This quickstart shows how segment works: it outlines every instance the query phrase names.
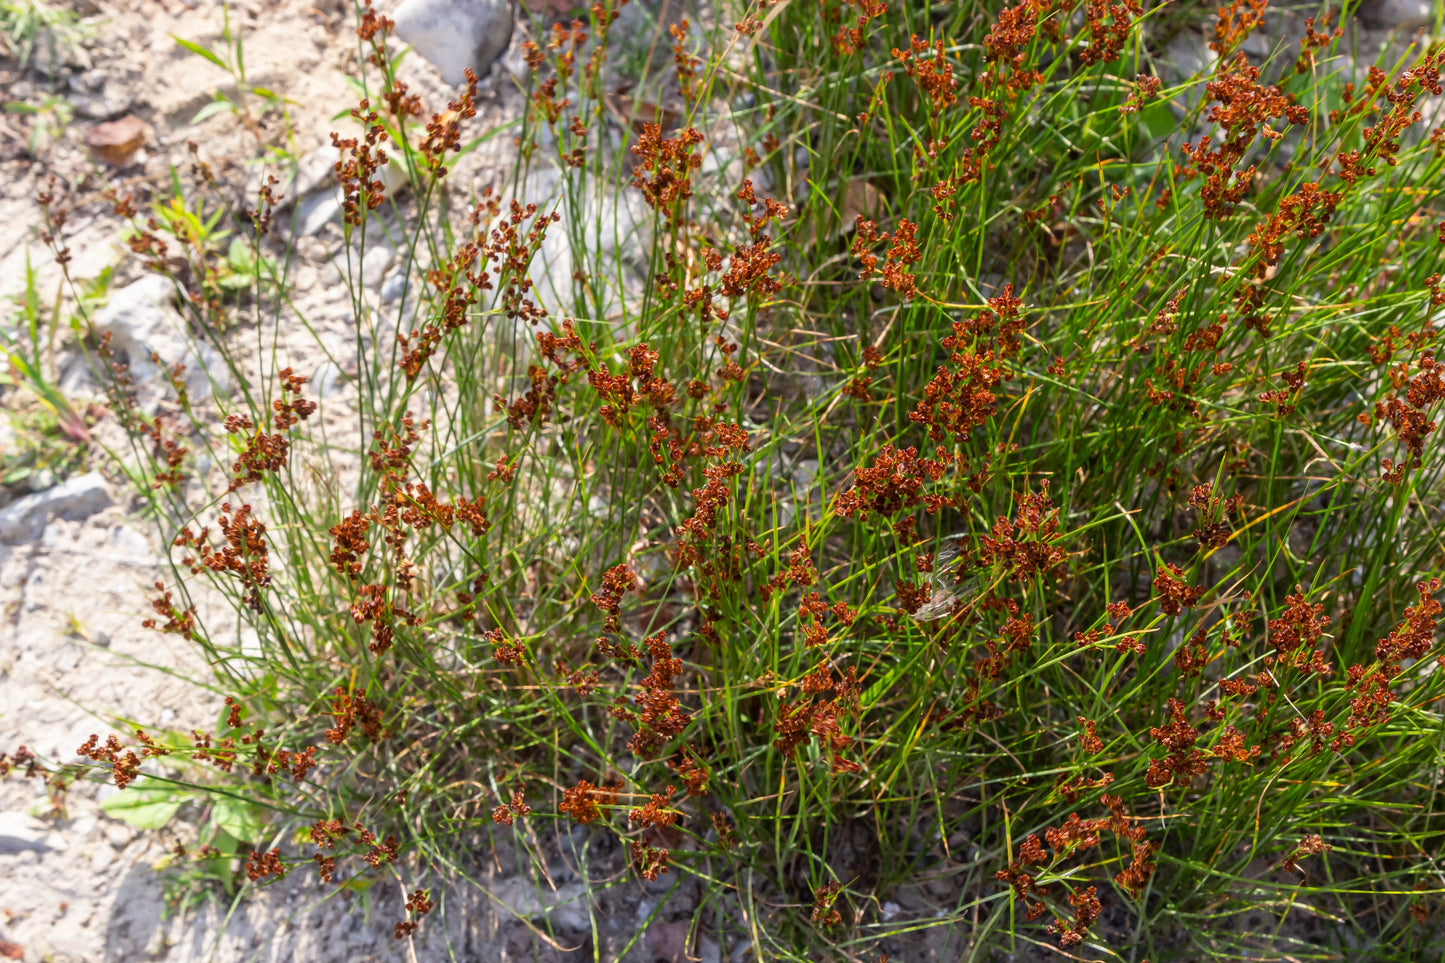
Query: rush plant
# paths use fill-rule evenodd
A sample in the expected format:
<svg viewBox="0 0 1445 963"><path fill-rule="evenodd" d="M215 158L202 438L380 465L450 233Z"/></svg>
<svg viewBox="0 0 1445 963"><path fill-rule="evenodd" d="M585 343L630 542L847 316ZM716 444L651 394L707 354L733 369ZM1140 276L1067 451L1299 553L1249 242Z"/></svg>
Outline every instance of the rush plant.
<svg viewBox="0 0 1445 963"><path fill-rule="evenodd" d="M1207 19L1207 66L1183 76L1162 61L1179 24L1166 7L1105 0L926 4L831 0L743 7L699 33L679 18L667 76L632 78L634 95L671 83L681 107L666 126L608 112L612 3L528 45L529 103L509 187L462 200L445 175L474 110L475 84L433 115L395 78L384 17L365 7L357 35L369 64L356 137L335 137L349 244L359 260L385 214L407 230L402 307L381 307L353 284L356 372L345 402L321 402L267 339L300 325L277 260L257 257L253 351L216 335L243 388L182 421L128 407L123 372L111 384L136 446L114 456L137 479L174 552L150 625L194 639L216 668L217 726L168 742L130 731L81 749L120 784L154 755L165 778L254 800L266 817L239 873L249 887L298 873L336 881L420 866L437 884L409 890L396 936L412 938L495 839L540 847L527 826L562 821L617 835L636 882L695 877L704 936L766 960L985 959L1029 945L1091 960L1427 959L1442 949L1440 580L1439 330L1445 239L1441 48L1406 38L1372 64L1348 52L1335 9L1297 10L1303 40L1246 55L1247 38L1284 36L1262 0L1233 3ZM238 648L195 614L192 591L221 592L258 642ZM248 222L257 248L270 246L271 196L262 195ZM378 171L398 158L412 177L407 195L387 192Z"/></svg>

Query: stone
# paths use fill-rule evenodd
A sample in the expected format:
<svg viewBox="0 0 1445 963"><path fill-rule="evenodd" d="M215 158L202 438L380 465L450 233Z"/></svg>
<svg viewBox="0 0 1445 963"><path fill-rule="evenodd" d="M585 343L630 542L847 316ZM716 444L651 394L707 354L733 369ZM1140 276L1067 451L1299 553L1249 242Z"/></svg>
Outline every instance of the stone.
<svg viewBox="0 0 1445 963"><path fill-rule="evenodd" d="M1363 0L1355 11L1363 25L1372 30L1395 30L1410 31L1435 25L1437 15L1435 5L1429 0Z"/></svg>
<svg viewBox="0 0 1445 963"><path fill-rule="evenodd" d="M108 539L118 559L128 561L148 561L154 557L149 541L143 533L127 525L120 525L110 530Z"/></svg>
<svg viewBox="0 0 1445 963"><path fill-rule="evenodd" d="M248 174L245 194L248 203L253 205L261 187L269 177L276 177L276 184L272 185L273 194L279 199L274 209L278 213L292 206L298 199L312 194L332 183L337 152L334 147L328 145L314 149L297 159L287 158L278 162L252 168Z"/></svg>
<svg viewBox="0 0 1445 963"><path fill-rule="evenodd" d="M371 244L362 257L360 265L362 286L372 290L379 290L385 275L396 259L396 251L385 244Z"/></svg>
<svg viewBox="0 0 1445 963"><path fill-rule="evenodd" d="M565 884L553 890L533 881L524 879L510 879L495 887L494 896L517 915L530 919L546 917L555 925L566 930L581 932L590 928L586 899L586 886L577 882Z"/></svg>
<svg viewBox="0 0 1445 963"><path fill-rule="evenodd" d="M312 236L320 232L328 223L339 218L342 208L342 199L338 188L327 187L301 197L297 203L293 216L293 236L303 238Z"/></svg>
<svg viewBox="0 0 1445 963"><path fill-rule="evenodd" d="M108 303L93 315L93 328L97 335L111 334L113 348L128 365L139 403L146 410L153 413L168 386L162 386L162 366L185 365L183 378L191 403L211 397L213 389L223 394L230 390L229 371L219 353L210 345L197 342L189 333L187 323L174 306L176 290L172 281L160 275L149 274L115 292ZM152 359L152 354L160 358L159 366Z"/></svg>
<svg viewBox="0 0 1445 963"><path fill-rule="evenodd" d="M69 82L70 92L67 99L71 102L77 116L89 120L107 120L124 114L132 108L136 102L133 88L140 78L140 71L126 72L122 68L115 77L105 70L93 69L71 78Z"/></svg>
<svg viewBox="0 0 1445 963"><path fill-rule="evenodd" d="M390 273L383 282L380 289L380 296L384 302L389 302L399 300L407 290L407 284L408 274L402 270L397 270Z"/></svg>
<svg viewBox="0 0 1445 963"><path fill-rule="evenodd" d="M84 519L108 507L113 502L99 473L92 472L68 480L46 491L25 497L0 510L0 544L18 544L38 538L43 534L50 519L61 518L72 520Z"/></svg>
<svg viewBox="0 0 1445 963"><path fill-rule="evenodd" d="M131 842L134 834L131 828L122 822L110 821L106 826L104 832L106 839L110 846L119 851L125 849Z"/></svg>
<svg viewBox="0 0 1445 963"><path fill-rule="evenodd" d="M314 397L323 401L339 394L343 386L344 373L339 365L332 361L327 361L318 366L310 380L310 389Z"/></svg>
<svg viewBox="0 0 1445 963"><path fill-rule="evenodd" d="M11 811L0 813L0 854L13 854L31 851L46 851L53 848L50 839L50 834L45 824L21 812Z"/></svg>
<svg viewBox="0 0 1445 963"><path fill-rule="evenodd" d="M395 35L437 68L446 83L456 85L465 83L465 70L470 67L479 78L483 77L495 59L508 48L513 28L513 14L508 0L405 0L392 15Z"/></svg>
<svg viewBox="0 0 1445 963"><path fill-rule="evenodd" d="M69 352L60 366L60 374L58 386L63 396L71 400L98 396L100 390L89 360L82 352Z"/></svg>

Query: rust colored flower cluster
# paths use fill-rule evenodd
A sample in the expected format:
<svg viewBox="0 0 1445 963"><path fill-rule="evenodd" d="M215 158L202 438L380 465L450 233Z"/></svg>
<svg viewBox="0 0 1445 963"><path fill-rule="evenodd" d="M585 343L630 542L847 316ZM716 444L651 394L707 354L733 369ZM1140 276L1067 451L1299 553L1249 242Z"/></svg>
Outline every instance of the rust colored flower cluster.
<svg viewBox="0 0 1445 963"><path fill-rule="evenodd" d="M510 801L494 808L490 817L494 823L511 826L516 818L525 818L534 810L524 801L524 794L521 790L517 790L512 793Z"/></svg>
<svg viewBox="0 0 1445 963"><path fill-rule="evenodd" d="M911 422L926 426L930 439L937 443L950 439L961 443L993 416L996 409L996 389L1008 376L999 359L1018 350L1023 324L1021 313L1022 301L1014 296L1012 286L1006 285L1002 294L989 299L989 307L972 319L953 323L953 334L943 339L943 347L950 352L948 365L941 366L924 390L924 396L909 415Z"/></svg>
<svg viewBox="0 0 1445 963"><path fill-rule="evenodd" d="M519 430L529 423L540 425L547 421L555 406L557 388L569 381L572 375L587 366L584 349L595 350L596 345L585 346L570 319L562 323L563 332L560 336L550 331L538 331L536 338L541 357L552 366L554 373L536 364L528 364L528 376L531 386L522 397L510 402L497 395L493 399L498 408L506 411L508 426Z"/></svg>
<svg viewBox="0 0 1445 963"><path fill-rule="evenodd" d="M633 700L640 711L629 710L624 704L615 704L611 710L614 716L635 726L635 731L628 743L629 750L642 759L654 759L663 747L681 734L692 719L691 714L684 710L674 691L675 679L683 670L683 661L672 654L663 631L645 639L644 644L652 660L651 671L638 682L639 692Z"/></svg>
<svg viewBox="0 0 1445 963"><path fill-rule="evenodd" d="M1055 919L1046 929L1049 934L1058 936L1061 948L1066 948L1077 945L1082 942L1089 928L1096 921L1102 910L1101 904L1097 897L1097 887L1092 886L1070 893L1067 900L1073 911L1072 920Z"/></svg>
<svg viewBox="0 0 1445 963"><path fill-rule="evenodd" d="M1336 14L1335 10L1327 10L1318 22L1312 17L1305 19L1305 35L1300 40L1301 52L1295 64L1295 72L1301 74L1309 72L1314 68L1317 62L1317 53L1328 47L1343 34L1343 28L1337 25L1331 32L1330 25Z"/></svg>
<svg viewBox="0 0 1445 963"><path fill-rule="evenodd" d="M1111 63L1119 59L1121 51L1128 42L1135 20L1142 12L1142 6L1139 0L1085 0L1084 13L1085 22L1080 34L1087 37L1086 45L1078 54L1080 63L1087 65Z"/></svg>
<svg viewBox="0 0 1445 963"><path fill-rule="evenodd" d="M684 16L680 21L669 26L669 34L674 38L673 57L678 78L680 95L687 104L695 103L700 93L698 82L698 69L702 63L701 59L689 53L685 45L690 25L688 18Z"/></svg>
<svg viewBox="0 0 1445 963"><path fill-rule="evenodd" d="M1013 519L999 515L988 535L980 536L976 563L981 567L1000 566L1011 580L1022 582L1055 576L1068 556L1061 541L1059 510L1048 495L1049 483L1046 478L1040 484L1038 494L1026 490L1018 495Z"/></svg>
<svg viewBox="0 0 1445 963"><path fill-rule="evenodd" d="M254 611L261 611L260 589L270 585L269 560L265 526L253 517L252 505L246 504L234 510L229 503L222 503L217 524L222 533L223 543L217 548L210 543L208 526L194 533L188 525L173 539L174 546L194 551L196 555L183 558L181 563L192 572L204 569L216 574L235 578L240 584L245 604Z"/></svg>
<svg viewBox="0 0 1445 963"><path fill-rule="evenodd" d="M602 807L609 807L616 804L617 797L623 788L622 783L609 783L599 787L586 780L580 780L577 785L564 791L564 799L559 808L560 812L570 817L580 824L588 824L602 818Z"/></svg>
<svg viewBox="0 0 1445 963"><path fill-rule="evenodd" d="M492 525L485 512L485 497L459 497L454 502L442 502L424 483L407 481L414 447L429 424L416 422L409 411L397 425L375 431L373 447L367 452L369 465L381 482L378 504L355 510L331 529L332 547L329 560L337 572L358 583L350 612L357 625L371 623L371 650L379 656L392 646L396 625L420 626L422 618L407 608L401 597L419 591L417 563L408 554L407 544L412 535L436 526L449 531L464 524L473 537L481 538ZM362 574L370 567L373 529L385 551L378 553L388 575L387 581L361 583Z"/></svg>
<svg viewBox="0 0 1445 963"><path fill-rule="evenodd" d="M1140 112L1148 102L1152 100L1157 94L1162 82L1157 76L1142 74L1136 76L1134 88L1125 104L1121 105L1120 110L1121 114L1128 114Z"/></svg>
<svg viewBox="0 0 1445 963"><path fill-rule="evenodd" d="M465 68L465 87L460 99L448 103L447 110L441 114L434 114L426 126L426 133L419 150L425 164L436 178L444 177L448 171L444 164L446 152L459 152L461 148L461 124L476 115L475 100L477 92L477 77L471 68Z"/></svg>
<svg viewBox="0 0 1445 963"><path fill-rule="evenodd" d="M604 574L601 586L590 598L591 603L603 611L606 617L604 632L620 632L620 604L623 596L637 587L637 575L625 562L609 568Z"/></svg>
<svg viewBox="0 0 1445 963"><path fill-rule="evenodd" d="M1080 747L1089 754L1096 754L1102 751L1104 747L1103 741L1098 738L1096 730L1097 723L1080 715L1077 720L1083 727L1083 731L1080 737Z"/></svg>
<svg viewBox="0 0 1445 963"><path fill-rule="evenodd" d="M1264 14L1268 6L1268 0L1232 0L1228 5L1217 8L1214 35L1209 46L1222 60L1237 50L1254 30L1264 24Z"/></svg>
<svg viewBox="0 0 1445 963"><path fill-rule="evenodd" d="M287 868L280 859L280 849L274 848L268 852L253 851L247 854L245 872L248 880L256 883L269 877L274 877L279 880L287 874Z"/></svg>
<svg viewBox="0 0 1445 963"><path fill-rule="evenodd" d="M154 618L148 618L142 621L142 627L166 633L178 634L189 641L194 640L197 628L196 609L193 604L180 609L174 604L171 590L166 590L162 582L156 581L153 586L158 595L150 600L151 608L166 621L161 622Z"/></svg>
<svg viewBox="0 0 1445 963"><path fill-rule="evenodd" d="M1206 588L1201 585L1189 586L1184 579L1182 569L1169 563L1163 563L1156 572L1153 585L1159 597L1160 608L1166 615L1179 616L1185 608L1194 608L1205 594Z"/></svg>
<svg viewBox="0 0 1445 963"><path fill-rule="evenodd" d="M1042 24L1045 32L1055 41L1060 37L1059 23L1051 17L1055 4L1050 0L1024 0L1016 5L1004 8L991 26L984 43L988 67L981 80L985 86L1001 86L1010 91L1023 92L1043 82L1043 76L1030 62L1029 53ZM1060 5L1070 12L1074 3Z"/></svg>
<svg viewBox="0 0 1445 963"><path fill-rule="evenodd" d="M870 466L854 468L854 485L836 497L833 510L837 516L864 519L875 513L889 518L896 530L910 536L916 527L916 519L912 513L921 504L930 515L953 503L950 497L925 493L925 486L940 481L952 460L941 446L935 450L935 458L920 457L917 448L911 446L900 451L891 445L884 445Z"/></svg>
<svg viewBox="0 0 1445 963"><path fill-rule="evenodd" d="M1191 534L1200 544L1201 550L1205 548L1218 549L1227 544L1232 532L1227 520L1231 515L1238 517L1245 496L1238 494L1225 498L1216 493L1211 482L1192 488L1187 503L1198 512L1196 525Z"/></svg>
<svg viewBox="0 0 1445 963"><path fill-rule="evenodd" d="M130 749L126 749L114 734L109 735L104 745L100 744L98 735L91 733L86 742L76 749L76 754L98 762L110 763L115 784L120 789L124 789L136 778L142 760Z"/></svg>
<svg viewBox="0 0 1445 963"><path fill-rule="evenodd" d="M771 239L765 228L771 222L781 222L788 214L788 208L770 197L758 202L751 180L745 180L736 196L745 206L743 220L748 229L752 244L738 246L729 257L727 268L719 280L718 289L721 294L733 300L754 296L772 296L782 292L781 282L770 273L781 260L781 255L771 249Z"/></svg>
<svg viewBox="0 0 1445 963"><path fill-rule="evenodd" d="M1280 868L1298 875L1302 878L1308 878L1308 873L1299 864L1299 860L1328 852L1333 848L1329 845L1324 843L1322 837L1317 834L1308 834L1301 839L1299 843L1281 862Z"/></svg>
<svg viewBox="0 0 1445 963"><path fill-rule="evenodd" d="M363 127L365 132L362 138L341 138L337 132L331 132L331 142L341 157L332 167L342 192L344 221L349 227L360 227L364 212L376 209L385 199L385 186L377 174L388 164L388 156L381 146L389 137L377 111L370 109L369 100L363 98L358 107L352 109L351 114Z"/></svg>
<svg viewBox="0 0 1445 963"><path fill-rule="evenodd" d="M1432 354L1425 352L1417 363L1419 373L1407 382L1408 386L1403 397L1391 395L1385 402L1376 402L1374 416L1377 421L1387 421L1394 429L1398 438L1406 447L1409 457L1396 464L1388 459L1384 461L1385 477L1396 485L1402 482L1407 471L1421 469L1425 442L1438 426L1427 414L1427 409L1445 397L1445 363L1437 362ZM1368 416L1360 415L1360 421L1369 422Z"/></svg>
<svg viewBox="0 0 1445 963"><path fill-rule="evenodd" d="M352 729L358 727L367 739L374 744L386 738L389 733L383 728L381 707L367 699L365 686L354 693L349 693L345 687L337 686L334 690L331 711L335 725L325 731L325 740L336 745L344 744Z"/></svg>
<svg viewBox="0 0 1445 963"><path fill-rule="evenodd" d="M526 666L529 660L528 653L525 643L520 640L510 637L501 627L495 627L484 634L483 639L491 644L493 658L498 664L506 666Z"/></svg>
<svg viewBox="0 0 1445 963"><path fill-rule="evenodd" d="M1324 675L1333 671L1323 664L1321 654L1315 650L1330 620L1324 613L1323 603L1310 604L1300 587L1296 585L1296 593L1286 596L1286 608L1279 618L1269 620L1268 627L1271 644L1278 654L1276 664L1308 669L1318 665Z"/></svg>
<svg viewBox="0 0 1445 963"><path fill-rule="evenodd" d="M840 56L850 56L863 48L865 42L864 31L870 21L883 17L887 9L886 4L880 0L845 0L846 4L858 7L858 12L852 26L844 26L831 36L831 41L834 51Z"/></svg>
<svg viewBox="0 0 1445 963"><path fill-rule="evenodd" d="M368 60L372 65L380 68L389 61L389 55L386 49L386 38L395 29L394 21L377 13L370 0L364 0L356 32L359 39L371 49Z"/></svg>
<svg viewBox="0 0 1445 963"><path fill-rule="evenodd" d="M434 904L429 898L429 891L422 889L417 889L408 894L405 903L405 908L408 913L416 915L416 919L409 919L395 923L394 934L395 938L399 940L406 938L416 931L420 924L420 917L425 916L434 908Z"/></svg>
<svg viewBox="0 0 1445 963"><path fill-rule="evenodd" d="M1258 84L1260 69L1249 64L1243 53L1235 53L1231 59L1221 61L1215 77L1204 85L1211 106L1205 120L1220 127L1223 133L1218 147L1211 149L1212 137L1204 136L1196 143L1186 143L1182 148L1189 162L1175 169L1180 178L1204 177L1201 193L1205 217L1217 220L1228 218L1248 193L1257 171L1257 166L1240 167L1258 134L1277 141L1284 134L1270 126L1272 121L1283 120L1288 124L1303 125L1309 122L1308 111L1275 86Z"/></svg>
<svg viewBox="0 0 1445 963"><path fill-rule="evenodd" d="M912 35L909 50L892 49L892 55L900 64L905 75L913 79L921 95L928 104L931 116L936 117L945 110L957 103L957 81L953 75L953 68L945 54L945 45L943 39L936 39L932 45L918 36Z"/></svg>
<svg viewBox="0 0 1445 963"><path fill-rule="evenodd" d="M836 773L861 771L861 764L844 757L842 753L852 746L854 738L842 732L839 717L849 713L858 714L861 689L854 667L840 678L834 678L830 664L823 662L800 682L803 697L797 701L781 701L778 705L773 746L781 753L788 756L811 737L815 737L828 754L832 771Z"/></svg>
<svg viewBox="0 0 1445 963"><path fill-rule="evenodd" d="M1418 603L1407 607L1403 621L1376 646L1376 663L1373 667L1360 664L1351 665L1346 672L1346 690L1353 694L1345 720L1338 727L1330 747L1337 752L1353 746L1366 731L1385 724L1390 720L1389 706L1395 702L1394 681L1404 671L1400 662L1423 658L1432 648L1442 606L1434 596L1442 586L1439 578L1417 583ZM1436 663L1445 668L1445 655L1436 656Z"/></svg>
<svg viewBox="0 0 1445 963"><path fill-rule="evenodd" d="M916 283L916 276L907 272L906 268L922 260L922 252L916 241L917 225L903 218L894 232L878 232L875 223L859 215L856 220L852 251L861 264L860 279L867 280L877 269L878 257L870 251L881 242L889 245L880 275L883 286L895 291L906 300L911 300L919 294Z"/></svg>
<svg viewBox="0 0 1445 963"><path fill-rule="evenodd" d="M675 561L678 570L689 568L702 558L703 549L710 539L720 512L732 498L728 480L742 473L744 467L733 456L751 451L751 443L745 430L736 424L708 423L714 443L704 447L702 453L705 458L713 459L715 463L704 466L703 473L707 483L691 492L695 511L676 528L677 542ZM759 547L754 554L762 553Z"/></svg>
<svg viewBox="0 0 1445 963"><path fill-rule="evenodd" d="M1167 750L1167 755L1161 759L1151 759L1145 778L1146 784L1153 789L1169 785L1177 779L1186 785L1191 777L1203 774L1207 769L1207 760L1203 751L1195 747L1200 731L1189 724L1185 712L1184 704L1176 698L1170 698L1167 704L1170 720L1162 727L1152 727L1149 732L1152 739Z"/></svg>
<svg viewBox="0 0 1445 963"><path fill-rule="evenodd" d="M822 888L815 891L810 920L816 925L824 927L829 927L841 925L843 921L841 913L836 906L843 885L836 881L830 881Z"/></svg>
<svg viewBox="0 0 1445 963"><path fill-rule="evenodd" d="M692 172L701 166L701 156L693 152L703 141L703 136L691 126L674 138L663 138L661 124L650 123L645 125L638 142L630 149L639 160L633 176L633 185L639 189L650 206L676 225L683 216L684 202L692 196Z"/></svg>
<svg viewBox="0 0 1445 963"><path fill-rule="evenodd" d="M1136 899L1156 868L1151 861L1157 846L1146 840L1143 826L1133 825L1121 798L1105 793L1101 800L1109 811L1109 816L1083 820L1077 813L1072 813L1058 826L1047 827L1043 835L1053 855L1049 855L1037 834L1031 834L1019 845L1017 856L1006 869L995 872L995 878L1011 887L1014 897L1026 901L1026 920L1033 921L1048 911L1042 900L1047 890L1036 882L1032 867L1056 864L1100 844L1102 832L1108 831L1132 847L1132 863L1114 876L1114 882ZM1095 886L1071 892L1067 900L1074 909L1073 921L1056 920L1047 927L1048 932L1059 937L1061 946L1066 948L1081 943L1101 910ZM1106 785L1112 777L1107 776L1096 785Z"/></svg>
<svg viewBox="0 0 1445 963"><path fill-rule="evenodd" d="M22 744L12 753L0 752L0 778L6 777L13 770L24 766L26 778L34 778L44 771L35 754L26 746Z"/></svg>
<svg viewBox="0 0 1445 963"><path fill-rule="evenodd" d="M1277 211L1263 224L1250 233L1249 240L1251 252L1258 258L1252 270L1253 276L1260 281L1265 280L1273 267L1279 264L1283 254L1284 247L1281 239L1292 232L1300 240L1312 240L1319 237L1331 220L1342 197L1342 192L1323 190L1318 182L1307 182L1280 201Z"/></svg>

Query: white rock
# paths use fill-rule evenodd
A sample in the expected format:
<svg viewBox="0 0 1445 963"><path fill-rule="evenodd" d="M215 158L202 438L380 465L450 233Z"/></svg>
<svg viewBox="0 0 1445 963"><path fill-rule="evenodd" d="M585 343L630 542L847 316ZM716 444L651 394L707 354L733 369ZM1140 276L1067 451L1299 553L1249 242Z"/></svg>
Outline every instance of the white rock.
<svg viewBox="0 0 1445 963"><path fill-rule="evenodd" d="M128 560L149 560L152 556L149 541L144 534L129 526L121 525L112 529L109 534L109 540L117 555Z"/></svg>
<svg viewBox="0 0 1445 963"><path fill-rule="evenodd" d="M380 288L380 295L384 303L400 299L407 290L407 272L400 270L396 270L387 275Z"/></svg>
<svg viewBox="0 0 1445 963"><path fill-rule="evenodd" d="M589 928L585 886L580 883L567 883L553 890L543 884L521 879L511 879L503 882L493 890L493 895L508 908L520 916L530 919L546 916L558 927L574 931L583 931Z"/></svg>
<svg viewBox="0 0 1445 963"><path fill-rule="evenodd" d="M46 491L23 498L0 511L0 543L17 544L40 537L51 518L84 519L108 507L112 500L99 473L92 472L69 480Z"/></svg>
<svg viewBox="0 0 1445 963"><path fill-rule="evenodd" d="M464 69L471 67L479 78L485 75L492 62L507 48L512 34L513 20L510 5L506 0L405 0L392 15L395 25L395 35L436 67L447 84L459 85L465 82Z"/></svg>
<svg viewBox="0 0 1445 963"><path fill-rule="evenodd" d="M44 851L53 848L50 832L44 823L21 812L9 811L0 813L0 854L11 854L36 850Z"/></svg>
<svg viewBox="0 0 1445 963"><path fill-rule="evenodd" d="M115 292L106 306L96 312L92 323L97 335L111 334L113 350L124 356L142 408L153 411L163 394L160 383L163 365L167 367L180 363L185 365L184 381L192 403L209 398L214 387L220 393L229 393L229 373L220 355L213 347L199 342L189 334L186 321L174 307L175 287L171 280L160 275L150 274ZM160 358L160 366L152 360L152 353Z"/></svg>
<svg viewBox="0 0 1445 963"><path fill-rule="evenodd" d="M81 352L74 352L61 364L61 371L58 388L66 398L73 399L98 396L99 387L89 361Z"/></svg>
<svg viewBox="0 0 1445 963"><path fill-rule="evenodd" d="M323 400L335 396L341 391L343 375L341 367L334 362L327 361L317 367L310 381L310 389L315 398Z"/></svg>
<svg viewBox="0 0 1445 963"><path fill-rule="evenodd" d="M1366 27L1377 30L1400 30L1409 31L1434 25L1437 16L1434 4L1427 0L1363 0L1356 11L1357 15Z"/></svg>
<svg viewBox="0 0 1445 963"><path fill-rule="evenodd" d="M293 237L310 237L320 232L327 224L340 215L342 208L342 202L339 189L328 187L301 197L296 206L293 224Z"/></svg>
<svg viewBox="0 0 1445 963"><path fill-rule="evenodd" d="M110 846L117 850L122 850L129 845L134 835L130 827L122 822L110 821L105 828L105 835Z"/></svg>
<svg viewBox="0 0 1445 963"><path fill-rule="evenodd" d="M396 259L396 251L384 244L371 244L361 259L361 278L363 286L369 289L376 290L380 288L385 275Z"/></svg>

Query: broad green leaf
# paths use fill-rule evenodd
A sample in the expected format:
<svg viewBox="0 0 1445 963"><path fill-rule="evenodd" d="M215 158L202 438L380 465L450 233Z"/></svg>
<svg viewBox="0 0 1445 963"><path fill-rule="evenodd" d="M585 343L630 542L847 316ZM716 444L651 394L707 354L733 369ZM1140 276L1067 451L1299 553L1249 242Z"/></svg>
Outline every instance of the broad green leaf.
<svg viewBox="0 0 1445 963"><path fill-rule="evenodd" d="M257 807L229 796L216 798L211 813L211 821L217 826L236 839L246 843L255 843L265 830L265 820Z"/></svg>
<svg viewBox="0 0 1445 963"><path fill-rule="evenodd" d="M164 827L174 815L183 801L178 787L167 783L161 783L141 775L128 787L102 801L99 808L109 816L123 820L141 829L155 830Z"/></svg>

